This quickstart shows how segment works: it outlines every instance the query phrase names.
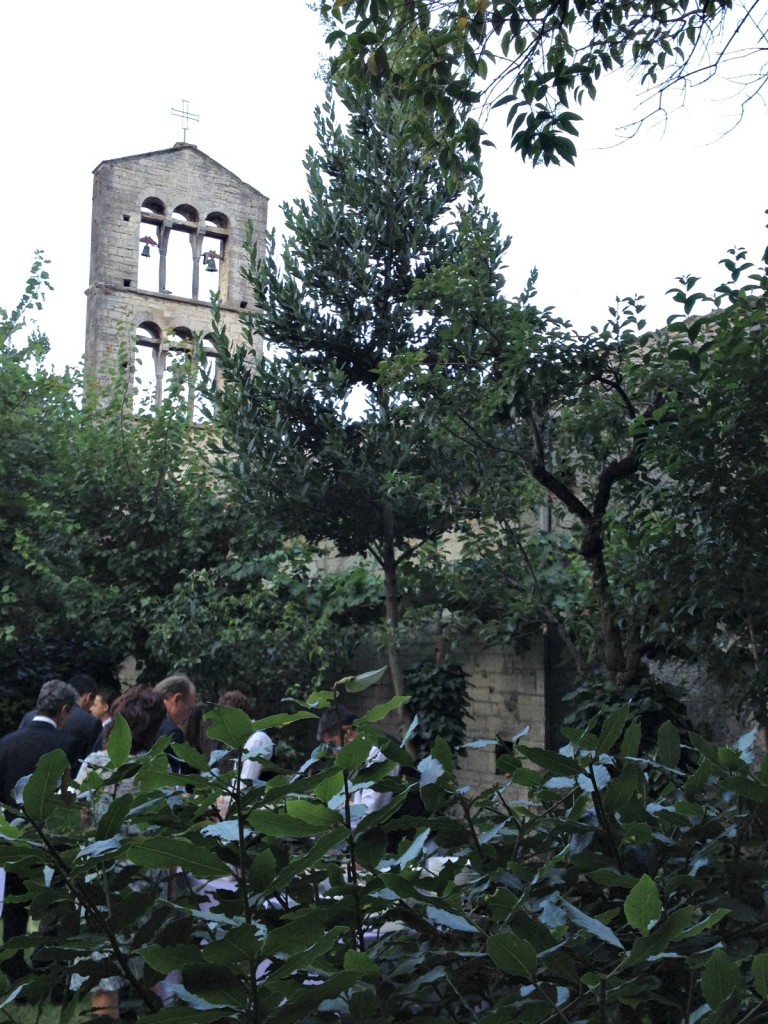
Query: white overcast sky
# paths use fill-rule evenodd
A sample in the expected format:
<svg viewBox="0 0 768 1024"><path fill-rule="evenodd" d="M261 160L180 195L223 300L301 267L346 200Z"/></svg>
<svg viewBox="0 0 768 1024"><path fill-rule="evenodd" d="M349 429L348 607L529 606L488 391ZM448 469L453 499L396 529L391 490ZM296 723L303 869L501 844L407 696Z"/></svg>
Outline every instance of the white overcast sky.
<svg viewBox="0 0 768 1024"><path fill-rule="evenodd" d="M169 112L187 99L201 120L189 128L188 140L270 198L270 225L281 229L279 205L304 193L303 153L314 140L313 110L325 90L316 75L324 54L323 31L302 0L134 0L126 5L80 0L65 5L58 0L8 0L0 6L0 35L4 42L0 124L4 205L0 251L0 307L11 308L21 294L36 247L46 251L55 290L37 321L51 338L53 366L77 365L82 357L89 260L92 171L103 160L165 148L181 139L181 124ZM735 107L711 91L689 94L687 107L674 115L665 132L647 128L633 140L617 147L615 128L633 117L633 91L618 79L609 83L599 104L587 106L577 168L530 168L509 150L500 131L493 133L498 147L486 160L486 194L513 240L507 274L510 292L520 291L532 266L539 268L539 298L583 329L606 320L606 310L617 295L645 294L650 325L659 326L672 308L665 294L679 274L695 273L709 283L719 280L717 263L731 246L743 245L758 259L768 241L764 211L768 204L768 112L759 100L736 130L722 138L733 122Z"/></svg>

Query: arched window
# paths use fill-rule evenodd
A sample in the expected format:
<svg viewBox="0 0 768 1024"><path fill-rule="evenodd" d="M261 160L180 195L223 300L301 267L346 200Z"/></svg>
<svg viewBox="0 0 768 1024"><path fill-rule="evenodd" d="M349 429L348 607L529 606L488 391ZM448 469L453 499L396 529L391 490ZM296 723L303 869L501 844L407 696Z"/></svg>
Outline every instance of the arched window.
<svg viewBox="0 0 768 1024"><path fill-rule="evenodd" d="M193 422L200 423L210 419L213 410L212 399L207 393L211 390L215 391L218 386L218 354L212 337L209 333L203 339L197 353L198 363L196 376L197 392L194 399Z"/></svg>
<svg viewBox="0 0 768 1024"><path fill-rule="evenodd" d="M221 267L223 257L224 239L206 234L203 240L203 250L201 254L202 272L202 280L199 285L200 298L208 299L211 292L220 292Z"/></svg>
<svg viewBox="0 0 768 1024"><path fill-rule="evenodd" d="M226 255L226 243L229 235L230 223L226 215L218 211L208 212L202 220L199 211L189 204L178 204L169 215L162 201L155 197L148 197L142 202L137 282L139 289L209 302L211 292L220 292L225 301L226 276L224 272Z"/></svg>
<svg viewBox="0 0 768 1024"><path fill-rule="evenodd" d="M144 321L136 330L133 369L134 412L138 414L150 412L158 405L162 375L160 367L161 346L160 341L160 331L156 324Z"/></svg>
<svg viewBox="0 0 768 1024"><path fill-rule="evenodd" d="M172 219L175 225L184 225L189 228L196 228L199 218L198 213L195 208L187 204L181 204L175 208L172 215Z"/></svg>
<svg viewBox="0 0 768 1024"><path fill-rule="evenodd" d="M175 208L172 214L170 229L166 229L166 260L165 291L177 296L188 298L197 298L196 289L195 259L197 248L199 215L195 208L186 204L181 204Z"/></svg>
<svg viewBox="0 0 768 1024"><path fill-rule="evenodd" d="M165 207L161 200L156 197L148 197L142 202L139 238L139 249L137 283L139 289L154 291L163 290L160 282L163 227L165 216Z"/></svg>
<svg viewBox="0 0 768 1024"><path fill-rule="evenodd" d="M218 355L211 334L206 335L201 341L197 341L191 330L185 326L178 326L163 339L157 324L148 321L140 323L135 333L135 350L133 370L134 413L147 415L163 401L172 400L187 408L195 424L210 419L211 398L201 393L216 387L218 372Z"/></svg>
<svg viewBox="0 0 768 1024"><path fill-rule="evenodd" d="M222 269L224 265L226 243L229 233L230 222L226 215L218 211L212 211L205 215L204 226L205 231L202 243L202 279L200 283L199 292L201 298L208 299L211 292L221 292L224 299L224 279L222 273Z"/></svg>
<svg viewBox="0 0 768 1024"><path fill-rule="evenodd" d="M166 339L162 395L163 399L177 397L188 405L190 401L190 381L193 375L194 365L194 346L192 332L186 327L181 326L176 328Z"/></svg>
<svg viewBox="0 0 768 1024"><path fill-rule="evenodd" d="M148 197L143 201L141 209L142 215L146 214L157 217L157 216L164 217L165 213L165 207L162 201L156 197Z"/></svg>
<svg viewBox="0 0 768 1024"><path fill-rule="evenodd" d="M209 213L205 216L205 227L217 229L221 231L228 232L229 230L229 219L222 213L216 211Z"/></svg>

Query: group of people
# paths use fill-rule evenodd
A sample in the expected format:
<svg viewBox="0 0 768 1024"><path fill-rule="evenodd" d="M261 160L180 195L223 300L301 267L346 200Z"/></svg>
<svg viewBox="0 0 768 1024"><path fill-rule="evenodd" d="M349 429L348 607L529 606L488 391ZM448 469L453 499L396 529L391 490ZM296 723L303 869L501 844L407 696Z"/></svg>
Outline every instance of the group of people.
<svg viewBox="0 0 768 1024"><path fill-rule="evenodd" d="M175 674L153 686L135 686L118 695L108 689L100 689L89 676L77 675L69 681L51 680L42 685L35 708L24 715L18 728L0 739L0 799L10 818L21 804L22 795L17 788L24 779L33 773L40 759L51 750L63 750L69 763L68 776L82 787L91 772L103 772L108 763L107 743L114 723L119 716L127 723L131 736L131 755L138 755L149 751L159 736L168 736L170 741L167 751L170 771L185 775L191 770L175 750L186 739L185 730L198 705L195 684L184 674ZM9 871L5 878L5 898L2 903L3 942L26 934L29 916L27 907L13 898L24 895L25 887L21 878ZM119 1017L117 979L105 979L91 997L95 1013L115 1018ZM0 965L12 985L29 972L20 949ZM253 733L244 752L268 759L272 754L272 740L264 733ZM225 706L237 706L253 716L248 699L241 691L230 691L220 699ZM262 762L245 758L241 776L253 780L258 778ZM121 782L122 790L108 799L128 791L134 780ZM106 810L106 806L89 808L97 816Z"/></svg>
<svg viewBox="0 0 768 1024"><path fill-rule="evenodd" d="M0 798L10 818L23 799L16 786L32 773L43 755L58 748L66 752L70 773L84 796L97 794L87 811L96 818L105 812L110 800L132 790L134 778L123 779L115 793L105 796L97 787L90 789L86 783L91 772L104 773L109 763L107 746L114 723L121 717L130 728L132 756L148 752L159 737L168 736L167 754L170 772L186 775L193 771L178 751L180 744L188 742L207 755L216 745L205 736L195 685L187 675L175 674L152 686L137 685L118 695L108 689L99 689L89 676L76 676L68 682L53 679L42 686L35 709L24 715L18 729L0 739ZM327 713L319 719L317 739L323 744L327 756L333 756L344 743L355 739L354 713L342 708ZM240 775L242 780L256 781L273 755L273 741L266 732L255 731L244 744ZM92 992L93 1013L118 1020L120 979L106 977ZM25 934L28 924L28 909L23 903L5 899L2 911L4 942ZM357 808L351 820L385 806L392 794L361 786L352 793L351 803ZM218 706L238 708L253 718L256 711L247 695L236 689L222 694ZM0 965L12 984L29 972L21 949ZM26 890L22 879L9 872L5 880L5 897L23 896ZM374 747L369 759L370 763L384 758ZM229 808L219 805L219 813L224 816Z"/></svg>

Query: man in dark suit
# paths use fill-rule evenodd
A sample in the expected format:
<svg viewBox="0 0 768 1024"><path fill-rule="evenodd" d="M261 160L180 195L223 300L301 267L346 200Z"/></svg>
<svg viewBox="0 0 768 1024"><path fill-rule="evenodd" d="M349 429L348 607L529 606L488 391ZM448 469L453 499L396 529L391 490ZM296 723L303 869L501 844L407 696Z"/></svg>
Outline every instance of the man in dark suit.
<svg viewBox="0 0 768 1024"><path fill-rule="evenodd" d="M87 674L77 674L70 679L69 684L78 692L78 701L72 708L62 728L63 746L67 751L70 761L73 777L77 774L83 760L92 752L101 747L102 733L100 722L89 712L97 687L95 680ZM21 722L21 727L27 726L38 712L32 711L26 713Z"/></svg>
<svg viewBox="0 0 768 1024"><path fill-rule="evenodd" d="M159 736L170 736L171 742L167 752L171 770L178 773L189 774L195 772L187 763L173 753L173 745L185 742L185 730L191 714L197 703L196 686L185 674L176 674L166 678L154 686L154 690L163 698L166 710L166 717L161 726Z"/></svg>
<svg viewBox="0 0 768 1024"><path fill-rule="evenodd" d="M0 801L7 806L6 815L11 819L14 815L14 808L20 806L15 791L20 780L34 772L38 762L45 753L57 749L66 749L63 726L74 707L78 706L79 694L73 686L60 680L52 680L43 684L30 723L0 739ZM3 926L4 942L26 933L29 913L27 906L12 902L6 898L25 894L26 888L19 877L10 872L6 874L5 901L3 907ZM1 968L12 982L29 972L21 950L0 965Z"/></svg>
<svg viewBox="0 0 768 1024"><path fill-rule="evenodd" d="M100 721L89 713L98 686L93 678L84 674L77 674L68 681L79 693L79 703L72 710L63 727L63 731L74 777L78 771L83 760L92 752L102 746L102 731Z"/></svg>

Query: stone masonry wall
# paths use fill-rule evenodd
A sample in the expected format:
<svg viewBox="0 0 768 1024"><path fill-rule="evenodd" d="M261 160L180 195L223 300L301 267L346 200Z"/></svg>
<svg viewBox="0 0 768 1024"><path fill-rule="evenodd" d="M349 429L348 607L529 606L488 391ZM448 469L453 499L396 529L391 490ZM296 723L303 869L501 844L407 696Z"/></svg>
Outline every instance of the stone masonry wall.
<svg viewBox="0 0 768 1024"><path fill-rule="evenodd" d="M546 710L544 658L540 643L522 655L498 648L488 648L478 642L465 644L459 659L470 680L470 716L466 722L467 740L486 740L509 741L528 726L529 730L523 742L527 745L541 747L546 746ZM458 760L458 776L460 784L476 791L491 785L495 777L496 745L490 745L471 750ZM385 702L393 696L388 672L378 685L370 689L359 702L350 701L350 705L357 710ZM386 663L386 655L371 648L365 651L353 671L366 672ZM394 715L380 724L387 731L397 735L397 722ZM407 650L403 655L407 664L409 659ZM423 656L426 646L418 653Z"/></svg>
<svg viewBox="0 0 768 1024"><path fill-rule="evenodd" d="M540 644L523 654L497 648L483 648L479 644L464 651L463 666L470 676L471 717L467 723L467 740L484 739L510 740L527 726L530 730L523 741L529 746L544 747L546 738L546 713L544 659ZM489 746L470 750L461 761L459 777L462 784L473 790L490 785L494 780L496 747Z"/></svg>

